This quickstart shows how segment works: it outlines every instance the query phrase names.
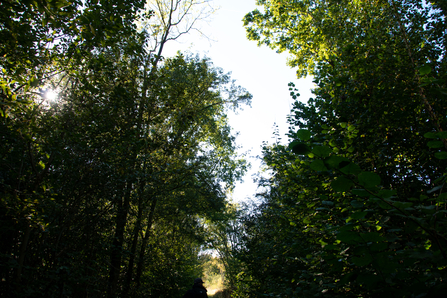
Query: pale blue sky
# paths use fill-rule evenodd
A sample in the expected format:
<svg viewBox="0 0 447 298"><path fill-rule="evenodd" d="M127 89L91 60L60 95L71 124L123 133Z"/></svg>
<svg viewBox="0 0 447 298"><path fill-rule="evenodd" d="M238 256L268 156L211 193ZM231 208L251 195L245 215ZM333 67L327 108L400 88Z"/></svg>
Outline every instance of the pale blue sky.
<svg viewBox="0 0 447 298"><path fill-rule="evenodd" d="M237 84L245 88L253 95L252 108L247 107L236 115L230 115L230 124L239 135L237 139L237 144L242 146L241 152L250 152L252 168L247 174L243 183L238 183L233 195L234 202L240 201L253 196L256 192L257 185L252 182L252 175L260 171L260 163L255 157L261 154L262 141L274 142L273 135L275 122L284 141L288 139L284 136L288 130L286 118L290 112L293 101L289 94L288 83L293 81L301 94L300 100L306 101L311 95L310 91L311 79L297 80L294 69L286 66L286 54L278 54L273 50L266 47L257 47L256 42L247 40L242 21L245 14L256 8L255 0L215 0L214 3L221 8L211 18L208 24L200 24L201 30L216 42L211 42L194 34L186 36L179 41L168 44L164 55L171 56L178 50L185 50L209 57L216 67L220 67L226 72L231 72Z"/></svg>

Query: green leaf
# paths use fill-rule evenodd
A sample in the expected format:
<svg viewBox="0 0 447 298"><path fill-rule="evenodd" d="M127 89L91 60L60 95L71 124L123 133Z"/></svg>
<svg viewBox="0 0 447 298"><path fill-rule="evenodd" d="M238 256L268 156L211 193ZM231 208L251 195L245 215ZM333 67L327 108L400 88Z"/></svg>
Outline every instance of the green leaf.
<svg viewBox="0 0 447 298"><path fill-rule="evenodd" d="M443 201L447 200L447 193L442 193L441 196L440 194L436 200L438 202L445 202Z"/></svg>
<svg viewBox="0 0 447 298"><path fill-rule="evenodd" d="M385 199L389 199L396 195L397 194L397 190L396 190L383 189L379 191L378 196L381 198Z"/></svg>
<svg viewBox="0 0 447 298"><path fill-rule="evenodd" d="M326 146L317 146L312 149L312 153L319 157L325 158L323 157L328 157L331 152L332 154L332 149Z"/></svg>
<svg viewBox="0 0 447 298"><path fill-rule="evenodd" d="M339 168L340 163L345 162L349 162L349 159L348 159L344 157L333 155L326 159L325 162L330 168Z"/></svg>
<svg viewBox="0 0 447 298"><path fill-rule="evenodd" d="M428 132L424 134L425 139L426 138L428 138L432 139L437 138L437 133L433 132Z"/></svg>
<svg viewBox="0 0 447 298"><path fill-rule="evenodd" d="M389 204L387 203L383 200L379 198L375 197L371 198L370 197L370 201L374 202L378 205L383 209L388 210L394 208Z"/></svg>
<svg viewBox="0 0 447 298"><path fill-rule="evenodd" d="M389 201L392 202L393 206L397 208L402 209L408 208L414 205L412 204L414 203L408 202L393 201Z"/></svg>
<svg viewBox="0 0 447 298"><path fill-rule="evenodd" d="M308 145L304 143L296 141L295 141L291 143L290 143L289 147L292 151L293 152L298 155L305 155L309 153L310 153L310 149Z"/></svg>
<svg viewBox="0 0 447 298"><path fill-rule="evenodd" d="M427 144L428 147L433 148L439 148L443 147L443 142L441 141L429 141Z"/></svg>
<svg viewBox="0 0 447 298"><path fill-rule="evenodd" d="M384 281L380 275L376 275L372 273L363 273L365 274L360 274L357 278L357 283L368 289L372 289L377 285L375 284L380 283Z"/></svg>
<svg viewBox="0 0 447 298"><path fill-rule="evenodd" d="M322 201L322 204L325 205L329 206L333 206L335 204L331 201L329 201L325 200L327 201Z"/></svg>
<svg viewBox="0 0 447 298"><path fill-rule="evenodd" d="M364 207L364 203L360 201L354 200L353 200L350 202L351 206L352 206L357 209L362 208Z"/></svg>
<svg viewBox="0 0 447 298"><path fill-rule="evenodd" d="M358 177L359 183L363 186L368 189L373 188L376 186L378 186L381 182L380 176L372 172L361 172Z"/></svg>
<svg viewBox="0 0 447 298"><path fill-rule="evenodd" d="M356 219L356 220L364 218L367 214L367 211L360 211L362 212L358 212L352 213L349 217L352 219Z"/></svg>
<svg viewBox="0 0 447 298"><path fill-rule="evenodd" d="M301 129L299 130L298 130L296 134L297 138L298 138L303 141L306 141L310 139L311 137L311 132L305 129Z"/></svg>
<svg viewBox="0 0 447 298"><path fill-rule="evenodd" d="M447 152L437 152L434 154L435 158L440 159L447 159Z"/></svg>
<svg viewBox="0 0 447 298"><path fill-rule="evenodd" d="M438 191L438 190L443 188L444 186L444 184L440 185L439 185L427 191L427 193L430 193Z"/></svg>
<svg viewBox="0 0 447 298"><path fill-rule="evenodd" d="M341 172L348 175L351 174L357 175L358 174L361 172L361 168L357 164L350 162L348 165L344 166L341 170Z"/></svg>
<svg viewBox="0 0 447 298"><path fill-rule="evenodd" d="M323 161L321 160L315 160L310 164L310 168L316 171L327 171L327 169Z"/></svg>
<svg viewBox="0 0 447 298"><path fill-rule="evenodd" d="M386 239L379 234L380 233L374 232L370 232L368 233L361 233L360 236L365 242L378 242L383 241Z"/></svg>
<svg viewBox="0 0 447 298"><path fill-rule="evenodd" d="M367 265L371 263L373 259L372 260L372 256L368 254L369 255L367 255L360 257L352 257L352 262L356 265L362 267Z"/></svg>
<svg viewBox="0 0 447 298"><path fill-rule="evenodd" d="M370 247L370 250L375 252L382 251L386 249L387 249L388 245L388 243L386 242L379 242L377 243L372 243Z"/></svg>
<svg viewBox="0 0 447 298"><path fill-rule="evenodd" d="M356 126L354 125L349 125L348 127L348 131L352 131L356 129Z"/></svg>
<svg viewBox="0 0 447 298"><path fill-rule="evenodd" d="M359 236L357 232L349 231L344 231L337 233L336 238L342 242L349 244L356 244L362 242L363 242L361 237Z"/></svg>
<svg viewBox="0 0 447 298"><path fill-rule="evenodd" d="M424 259L433 257L433 253L430 251L416 251L412 253L411 253L410 257L418 259Z"/></svg>
<svg viewBox="0 0 447 298"><path fill-rule="evenodd" d="M332 189L337 192L345 192L350 190L350 189L354 184L352 181L347 178L343 176L339 176L341 177L337 177L331 184Z"/></svg>
<svg viewBox="0 0 447 298"><path fill-rule="evenodd" d="M419 68L419 74L421 75L425 75L430 73L431 71L431 67L428 65L424 65L426 66L421 66L423 67Z"/></svg>
<svg viewBox="0 0 447 298"><path fill-rule="evenodd" d="M364 189L353 189L351 192L356 195L362 197L369 197L370 195L371 194Z"/></svg>

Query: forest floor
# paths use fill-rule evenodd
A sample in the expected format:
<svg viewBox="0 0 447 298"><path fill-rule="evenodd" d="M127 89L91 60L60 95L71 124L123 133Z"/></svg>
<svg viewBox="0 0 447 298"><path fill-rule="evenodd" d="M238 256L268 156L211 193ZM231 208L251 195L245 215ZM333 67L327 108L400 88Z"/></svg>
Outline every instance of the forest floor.
<svg viewBox="0 0 447 298"><path fill-rule="evenodd" d="M209 298L231 298L231 295L230 295L228 290L226 290L218 288L210 288L209 290L208 288L208 293L207 293Z"/></svg>
<svg viewBox="0 0 447 298"><path fill-rule="evenodd" d="M208 290L207 288L207 293L210 297L210 295L212 296L218 291L223 289L217 288L209 288Z"/></svg>

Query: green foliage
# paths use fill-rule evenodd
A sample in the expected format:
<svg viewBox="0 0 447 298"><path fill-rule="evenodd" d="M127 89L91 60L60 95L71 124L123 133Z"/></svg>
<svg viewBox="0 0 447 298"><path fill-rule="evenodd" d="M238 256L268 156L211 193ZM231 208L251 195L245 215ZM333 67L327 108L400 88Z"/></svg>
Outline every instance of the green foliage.
<svg viewBox="0 0 447 298"><path fill-rule="evenodd" d="M444 189L446 176L446 105L444 91L446 87L445 33L444 10L439 6L422 5L419 1L273 1L258 1L264 8L250 13L244 19L249 37L280 51L288 51L291 56L289 64L298 67L298 75L313 74L315 83L314 96L306 104L296 101L290 118L290 145L276 144L264 147L263 160L271 176L259 179L264 192L259 194L264 202L241 223L244 227L244 249L237 255L246 268L240 283L250 284L235 291L241 297L257 297L261 295L288 297L328 296L333 297L416 297L440 295L445 280L447 236L445 232L447 221ZM291 82L292 98L297 93Z"/></svg>
<svg viewBox="0 0 447 298"><path fill-rule="evenodd" d="M1 33L9 42L1 44L1 91L0 208L1 222L0 267L0 292L7 297L56 297L181 296L201 271L199 255L200 249L206 242L206 222L219 218L226 205L226 193L245 172L246 162L237 156L226 112L250 101L251 95L242 88L234 85L229 76L206 59L184 55L163 59L147 53L146 47L149 37L145 32L138 32L134 21L151 15L139 13L144 3L140 1L88 1L78 2L50 1L8 1L0 13ZM45 89L58 89L58 102L49 103L44 97Z"/></svg>
<svg viewBox="0 0 447 298"><path fill-rule="evenodd" d="M223 264L219 258L212 255L202 255L203 262L203 266L204 270L203 279L205 282L207 290L214 289L224 289L224 281L225 269Z"/></svg>

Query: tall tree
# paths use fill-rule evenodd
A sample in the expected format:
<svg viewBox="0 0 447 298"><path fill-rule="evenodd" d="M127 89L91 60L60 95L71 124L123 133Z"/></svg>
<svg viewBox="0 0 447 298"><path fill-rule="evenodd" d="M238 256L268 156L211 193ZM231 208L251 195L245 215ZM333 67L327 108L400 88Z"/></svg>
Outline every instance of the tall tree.
<svg viewBox="0 0 447 298"><path fill-rule="evenodd" d="M291 55L290 64L298 67L298 75L313 74L317 87L307 104L296 103L291 118L290 146L275 145L265 148L264 161L273 174L266 182L265 203L259 210L260 215L247 222L248 226L260 227L266 220L274 226L266 231L251 229L254 234L247 238L247 250L243 257L252 273L254 288L263 293L281 294L286 297L303 295L358 296L387 296L436 295L444 285L445 249L445 195L443 191L445 180L445 134L446 126L445 111L445 48L446 44L444 12L438 4L426 5L419 1L298 1L287 3L280 1L259 1L265 10L252 12L245 17L249 37L280 51L287 50ZM274 262L262 271L254 266L253 255ZM271 239L272 250L263 249L263 244L255 240ZM296 261L295 268L278 274L277 268L287 268L292 259ZM271 285L261 285L264 276L271 276ZM299 94L291 83L291 94L295 99Z"/></svg>
<svg viewBox="0 0 447 298"><path fill-rule="evenodd" d="M182 56L163 60L145 47L152 36L146 30L138 31L135 20L152 15L139 13L143 2L96 1L81 3L50 3L10 4L2 14L2 34L17 36L16 49L13 45L2 47L2 107L1 191L2 237L9 240L1 244L1 289L10 296L60 296L85 297L93 295L114 297L132 292L136 295L144 295L140 286L141 276L156 275L156 268L168 268L191 273L196 268L190 264L202 243L200 229L188 230L201 226L204 218L211 218L225 207L225 193L243 173L245 162L236 156L233 137L226 118L227 110L250 101L251 95L232 83L229 76L213 66L209 60ZM185 253L158 260L147 247L156 243L167 230L173 236L166 241ZM45 101L44 90L51 87L59 90L59 103ZM181 284L167 289L174 296L181 291ZM31 23L27 33L15 19ZM183 224L179 224L171 214L177 214ZM53 27L47 28L44 19L49 19ZM182 241L189 241L191 245L181 248ZM146 288L152 294L158 293L156 288ZM46 40L54 34L61 40ZM166 42L172 35L163 34ZM29 54L30 61L22 61ZM29 63L40 66L33 69Z"/></svg>

